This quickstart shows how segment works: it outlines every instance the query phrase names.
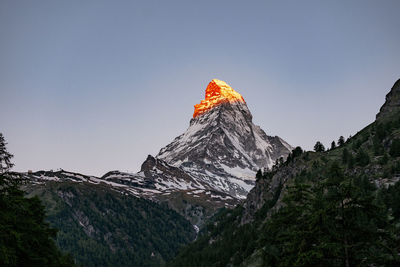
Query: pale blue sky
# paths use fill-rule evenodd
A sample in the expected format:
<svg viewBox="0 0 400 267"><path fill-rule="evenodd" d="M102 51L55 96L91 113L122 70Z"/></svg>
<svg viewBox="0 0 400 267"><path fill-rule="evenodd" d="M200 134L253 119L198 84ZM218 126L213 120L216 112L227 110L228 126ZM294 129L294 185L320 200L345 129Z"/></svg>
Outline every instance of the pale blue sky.
<svg viewBox="0 0 400 267"><path fill-rule="evenodd" d="M217 78L225 81L244 96L256 122L270 135L279 135L291 144L310 149L318 139L326 145L341 135L348 136L372 122L388 91L400 75L400 1L215 1L27 1L1 0L0 5L0 130L8 141L9 151L14 154L15 170L63 169L101 176L108 170L138 171L147 154L155 155L159 150L187 128L193 112L193 105L203 100L205 87L211 79Z"/></svg>

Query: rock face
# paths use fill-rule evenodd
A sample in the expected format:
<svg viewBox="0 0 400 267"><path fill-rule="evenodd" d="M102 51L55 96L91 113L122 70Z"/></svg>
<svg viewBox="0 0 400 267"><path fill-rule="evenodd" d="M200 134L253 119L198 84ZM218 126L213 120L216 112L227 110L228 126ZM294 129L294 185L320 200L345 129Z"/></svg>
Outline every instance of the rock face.
<svg viewBox="0 0 400 267"><path fill-rule="evenodd" d="M241 219L241 224L245 224L252 221L256 212L263 207L266 202L274 198L278 194L279 196L275 205L274 204L274 209L279 209L282 204L281 200L286 190L285 185L286 187L287 182L297 175L307 167L306 163L302 160L296 159L296 162L280 168L270 179L259 179L255 185L252 189L248 194L246 200L242 203L243 208L244 206L243 215Z"/></svg>
<svg viewBox="0 0 400 267"><path fill-rule="evenodd" d="M255 174L258 169L272 166L276 159L281 157L286 158L293 148L280 138L276 136L269 136L258 126L252 124L252 116L242 96L223 81L217 80L212 80L207 87L205 97L196 107L189 127L186 132L176 138L172 143L161 149L156 157L149 155L138 173L126 173L118 171L111 171L100 177L89 176L65 171L50 172L42 171L24 174L32 183L41 184L51 181L58 182L72 182L94 184L102 184L122 193L166 204L189 220L195 225L201 226L205 218L209 217L218 209L224 207L232 208L241 201L255 184Z"/></svg>
<svg viewBox="0 0 400 267"><path fill-rule="evenodd" d="M193 115L193 119L194 118L221 104L224 103L233 103L240 102L244 103L245 102L243 98L240 94L235 91L228 85L223 81L217 79L213 79L208 85L206 89L205 98L200 103L195 105L195 110Z"/></svg>
<svg viewBox="0 0 400 267"><path fill-rule="evenodd" d="M143 164L139 173L128 173L117 171L110 171L101 177L89 176L62 170L56 171L41 171L30 173L22 173L23 177L33 185L40 186L53 182L62 184L65 183L85 184L89 186L101 185L114 191L119 192L124 195L130 195L139 198L147 199L159 203L166 203L168 206L182 215L194 225L199 228L203 223L205 219L213 215L215 211L223 207L231 208L238 204L238 200L226 193L214 189L206 183L194 178L180 168L172 166L162 160L149 156ZM71 195L62 195L61 197L68 206L71 201Z"/></svg>
<svg viewBox="0 0 400 267"><path fill-rule="evenodd" d="M281 200L285 192L285 185L293 178L308 168L314 168L311 163L313 158L317 159L319 158L318 154L312 153L308 162L304 160L304 157L300 159L296 159L291 163L279 168L273 176L269 180L263 179L259 179L248 194L246 200L241 204L244 208L243 215L241 222L243 224L251 222L254 218L255 213L268 201L272 199L274 194L280 186L282 191L278 200L273 209L279 209L282 204ZM395 82L395 83L390 91L386 96L386 100L383 106L380 108L380 112L376 115L377 121L388 116L390 118L400 110L400 79ZM368 168L363 169L358 167L354 168L351 172L352 175L363 173L371 177L381 177L374 180L377 187L386 187L400 181L400 177L398 174L394 173L392 177L382 178L382 168L378 162L371 162ZM369 139L362 141L365 143L371 144L373 138L371 137ZM388 149L388 146L381 144L383 148ZM364 148L366 152L370 147L368 146ZM327 152L324 157L329 157L329 153ZM373 136L371 133L365 136ZM348 151L352 151L350 147ZM367 129L362 131L368 131ZM396 138L392 136L391 138Z"/></svg>
<svg viewBox="0 0 400 267"><path fill-rule="evenodd" d="M196 105L193 117L186 132L176 138L172 143L161 149L156 158L161 159L173 166L181 168L192 177L209 185L216 190L227 193L236 198L245 198L249 190L253 187L255 179L255 173L259 168L270 168L279 157L286 158L292 149L290 145L277 136L268 136L260 127L253 124L251 114L242 96L224 82L214 79L209 84L206 89L205 98L200 104Z"/></svg>
<svg viewBox="0 0 400 267"><path fill-rule="evenodd" d="M386 114L389 114L395 112L396 110L400 110L400 79L396 81L391 90L386 96L386 100L384 104L381 108L379 113L377 114L376 118L379 119L383 118Z"/></svg>

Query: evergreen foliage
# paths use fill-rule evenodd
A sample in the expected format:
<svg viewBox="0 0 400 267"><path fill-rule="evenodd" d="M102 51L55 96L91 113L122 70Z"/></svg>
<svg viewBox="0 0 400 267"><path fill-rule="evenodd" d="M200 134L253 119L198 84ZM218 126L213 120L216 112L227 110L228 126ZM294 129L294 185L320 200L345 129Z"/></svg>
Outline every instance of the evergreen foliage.
<svg viewBox="0 0 400 267"><path fill-rule="evenodd" d="M292 152L292 157L295 158L299 157L303 152L302 148L299 146L297 146Z"/></svg>
<svg viewBox="0 0 400 267"><path fill-rule="evenodd" d="M289 153L285 162L287 164L291 162L296 158L303 154L303 152L304 152L300 146L298 146L294 149L293 149L291 153ZM283 164L283 158L281 157L278 162L278 159L275 164L276 166L274 167L278 167Z"/></svg>
<svg viewBox="0 0 400 267"><path fill-rule="evenodd" d="M4 137L2 133L0 133L0 174L4 174L4 173L9 171L14 165L11 161L11 160L13 157L13 155L8 152L6 146L7 144Z"/></svg>
<svg viewBox="0 0 400 267"><path fill-rule="evenodd" d="M251 222L242 225L244 210L240 205L234 212L225 212L215 219L201 234L197 241L185 248L169 265L174 266L393 266L400 266L400 182L397 177L400 173L400 163L398 151L400 136L400 121L398 113L396 119L381 120L372 124L344 142L344 138L339 138L337 147L325 153L322 143L317 142L314 149L317 153L303 153L293 161L293 150L285 164L279 164L261 178L257 183L273 183L279 174L290 180L279 190L255 213ZM398 183L377 187L376 184L386 183L387 177ZM240 235L252 237L242 239ZM221 258L217 257L217 253L222 254ZM302 168L300 172L293 171ZM209 232L210 227L215 230Z"/></svg>
<svg viewBox="0 0 400 267"><path fill-rule="evenodd" d="M261 169L259 169L256 174L256 178L257 180L261 178L262 178L262 173Z"/></svg>
<svg viewBox="0 0 400 267"><path fill-rule="evenodd" d="M20 188L22 182L19 175L10 172L10 169L13 165L10 160L13 156L7 152L6 145L3 135L0 132L0 266L75 266L72 258L61 253L57 247L54 241L57 231L49 226L45 219L45 210L40 200L36 197L30 198L26 198L23 191Z"/></svg>
<svg viewBox="0 0 400 267"><path fill-rule="evenodd" d="M345 140L343 136L340 136L337 143L339 147L344 145L345 144Z"/></svg>
<svg viewBox="0 0 400 267"><path fill-rule="evenodd" d="M317 152L324 152L325 150L325 148L323 144L319 141L318 140L314 146L314 151Z"/></svg>
<svg viewBox="0 0 400 267"><path fill-rule="evenodd" d="M336 144L335 141L332 141L331 146L330 150L331 149L332 150L336 148Z"/></svg>
<svg viewBox="0 0 400 267"><path fill-rule="evenodd" d="M383 266L394 265L400 262L395 248L399 238L394 235L399 229L389 223L390 213L375 199L376 187L364 177L346 177L338 164L334 162L320 182L312 185L298 181L288 188L288 192L283 200L286 205L275 214L267 224L266 229L266 234L263 240L264 248L264 262L268 266L353 266L372 265Z"/></svg>
<svg viewBox="0 0 400 267"><path fill-rule="evenodd" d="M71 254L78 263L84 266L161 266L168 260L174 257L180 247L195 239L195 232L193 226L180 215L166 206L129 195L124 195L111 189L107 186L101 184L97 185L88 183L62 182L47 182L46 184L34 186L29 189L31 195L35 195L41 198L48 211L47 219L51 225L59 230L56 241L58 246L63 250Z"/></svg>
<svg viewBox="0 0 400 267"><path fill-rule="evenodd" d="M392 157L399 157L400 155L400 139L394 139L392 142L389 153Z"/></svg>
<svg viewBox="0 0 400 267"><path fill-rule="evenodd" d="M342 154L342 160L343 164L346 164L349 160L349 156L350 158L349 152L347 148L344 148Z"/></svg>
<svg viewBox="0 0 400 267"><path fill-rule="evenodd" d="M368 165L370 161L370 158L367 152L366 153L363 149L359 149L358 154L357 152L356 157L355 159L357 164L363 167L364 166Z"/></svg>
<svg viewBox="0 0 400 267"><path fill-rule="evenodd" d="M196 241L183 249L174 261L170 262L167 266L229 266L227 265L239 266L244 260L250 256L259 245L258 243L260 235L258 228L262 226L266 216L277 202L282 190L282 184L276 188L272 197L255 215L254 223L241 225L241 221L243 214L243 208L239 206L232 210L224 209L219 212L210 220L208 225L201 230L200 235ZM264 173L261 179L268 180L276 173L274 171Z"/></svg>

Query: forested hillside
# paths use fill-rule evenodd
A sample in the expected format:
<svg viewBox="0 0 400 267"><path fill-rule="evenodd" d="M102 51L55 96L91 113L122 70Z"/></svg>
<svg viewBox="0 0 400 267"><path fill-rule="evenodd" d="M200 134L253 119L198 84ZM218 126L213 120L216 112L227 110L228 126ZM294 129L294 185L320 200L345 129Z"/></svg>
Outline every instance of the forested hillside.
<svg viewBox="0 0 400 267"><path fill-rule="evenodd" d="M210 223L204 228L196 242L185 248L169 265L174 266L400 266L400 235L400 118L398 98L400 86L398 81L388 97L376 121L346 141L341 137L336 145L334 141L327 152L319 141L315 147L315 152L305 152L299 147L295 149L285 162L279 161L270 171L258 173L256 185L249 194L246 201L233 210L225 210L216 215Z"/></svg>
<svg viewBox="0 0 400 267"><path fill-rule="evenodd" d="M59 229L56 240L57 245L64 251L70 253L77 262L85 266L162 266L165 262L173 257L181 246L195 239L195 232L193 226L179 214L165 206L161 206L156 203L129 195L125 195L114 191L108 186L100 184L65 182L47 182L49 183L36 185L28 184L26 189L30 196L34 195L39 197L46 207L47 219L51 226Z"/></svg>
<svg viewBox="0 0 400 267"><path fill-rule="evenodd" d="M54 266L60 267L75 266L73 259L68 255L61 252L54 242L57 230L51 227L45 220L46 217L45 210L40 199L36 197L28 198L20 188L23 182L22 178L19 174L13 173L10 171L14 164L11 161L13 155L7 151L5 138L0 132L0 266Z"/></svg>

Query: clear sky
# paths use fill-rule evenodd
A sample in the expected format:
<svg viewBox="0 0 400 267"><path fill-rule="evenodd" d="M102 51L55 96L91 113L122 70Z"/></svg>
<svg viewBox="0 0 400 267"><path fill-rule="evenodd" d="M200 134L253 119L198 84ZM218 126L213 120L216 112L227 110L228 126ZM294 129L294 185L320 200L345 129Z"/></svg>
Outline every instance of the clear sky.
<svg viewBox="0 0 400 267"><path fill-rule="evenodd" d="M193 113L193 105L203 100L205 87L214 77L223 80L244 96L256 122L270 135L278 135L293 144L310 150L318 139L327 146L341 135L349 136L373 121L387 93L400 75L400 1L379 0L307 1L106 1L38 1L1 0L0 5L0 130L8 142L8 150L14 154L15 170L21 171L58 168L100 176L110 170L137 171L148 154L156 155L160 149L186 130Z"/></svg>

